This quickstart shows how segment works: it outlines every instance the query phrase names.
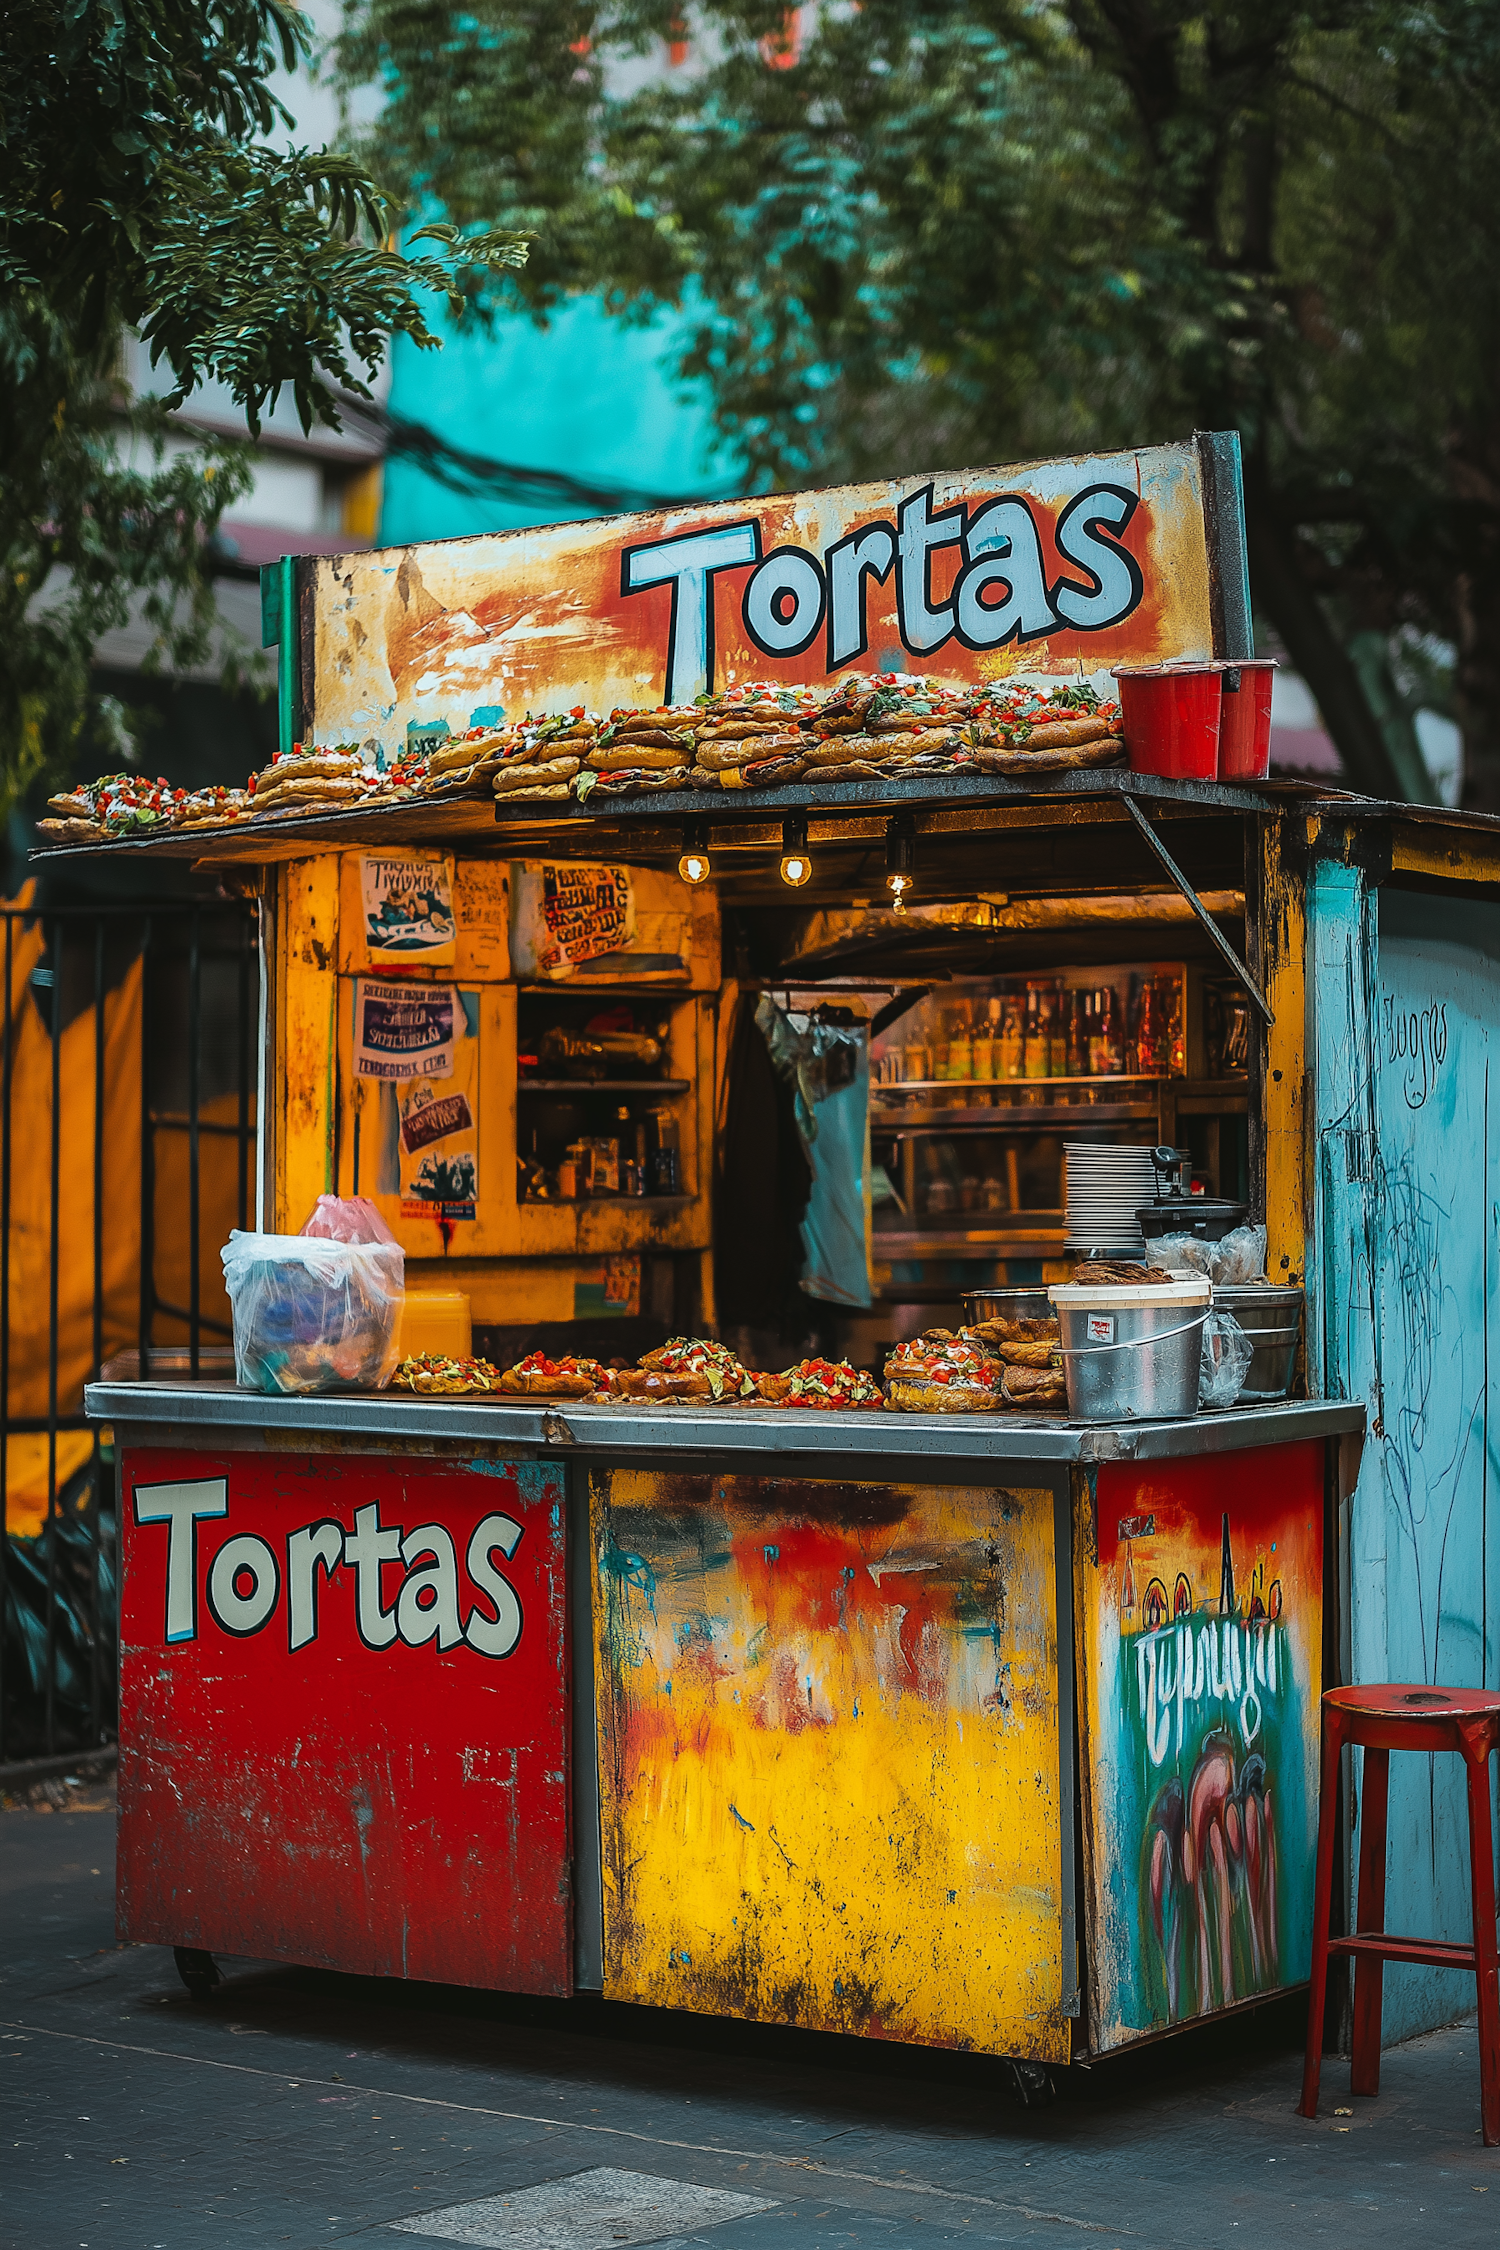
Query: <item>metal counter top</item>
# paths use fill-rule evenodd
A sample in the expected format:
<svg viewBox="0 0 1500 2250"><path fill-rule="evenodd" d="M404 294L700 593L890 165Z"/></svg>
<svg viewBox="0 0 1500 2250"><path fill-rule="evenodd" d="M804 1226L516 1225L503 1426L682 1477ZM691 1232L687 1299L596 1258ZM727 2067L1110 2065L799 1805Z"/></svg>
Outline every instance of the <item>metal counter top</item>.
<svg viewBox="0 0 1500 2250"><path fill-rule="evenodd" d="M630 1458L688 1456L740 1463L822 1460L830 1473L887 1474L915 1466L926 1478L949 1469L1002 1469L1010 1463L1064 1464L1181 1458L1362 1431L1366 1412L1358 1403L1294 1400L1165 1422L1093 1424L1013 1411L954 1415L650 1405L606 1407L568 1401L432 1399L388 1393L269 1397L220 1381L97 1381L85 1390L85 1412L97 1423L146 1426L164 1435L191 1432L208 1444L241 1432L263 1433L281 1449L297 1436L367 1440L372 1451L450 1442L459 1450L477 1442L519 1452Z"/></svg>

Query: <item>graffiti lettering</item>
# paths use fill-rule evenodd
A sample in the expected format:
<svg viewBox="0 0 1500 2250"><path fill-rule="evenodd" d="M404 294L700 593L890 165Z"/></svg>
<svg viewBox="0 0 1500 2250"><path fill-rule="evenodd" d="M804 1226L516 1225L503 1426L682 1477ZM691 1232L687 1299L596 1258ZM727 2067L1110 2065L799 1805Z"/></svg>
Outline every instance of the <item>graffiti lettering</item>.
<svg viewBox="0 0 1500 2250"><path fill-rule="evenodd" d="M1134 1641L1140 1717L1151 1765L1162 1766L1169 1754L1180 1756L1189 1732L1191 1707L1204 1701L1235 1705L1241 1738L1247 1748L1262 1731L1265 1699L1277 1696L1277 1641L1283 1629L1273 1621L1206 1618L1195 1625L1189 1618L1140 1635Z"/></svg>
<svg viewBox="0 0 1500 2250"><path fill-rule="evenodd" d="M197 1523L229 1514L227 1478L136 1488L133 1513L137 1526L167 1525L165 1639L170 1643L197 1639L199 1582L213 1623L226 1634L247 1639L265 1629L285 1600L288 1649L293 1654L319 1639L322 1583L333 1584L340 1564L352 1566L355 1622L360 1642L374 1652L399 1644L415 1649L434 1641L441 1652L465 1644L482 1656L504 1659L518 1646L525 1622L520 1598L493 1560L496 1551L509 1562L523 1539L523 1526L504 1513L486 1515L468 1539L465 1562L470 1599L466 1613L455 1538L445 1526L428 1522L408 1532L399 1524L382 1524L378 1502L356 1508L352 1530L330 1518L297 1527L286 1535L284 1568L270 1542L256 1533L238 1532L218 1546L203 1581L199 1570ZM381 1581L386 1569L403 1573L388 1606Z"/></svg>
<svg viewBox="0 0 1500 2250"><path fill-rule="evenodd" d="M1387 992L1383 997L1383 1045L1388 1065L1404 1064L1403 1097L1408 1108L1416 1111L1425 1105L1446 1056L1448 1039L1446 1003L1436 1003L1418 1010L1400 1004L1396 995Z"/></svg>

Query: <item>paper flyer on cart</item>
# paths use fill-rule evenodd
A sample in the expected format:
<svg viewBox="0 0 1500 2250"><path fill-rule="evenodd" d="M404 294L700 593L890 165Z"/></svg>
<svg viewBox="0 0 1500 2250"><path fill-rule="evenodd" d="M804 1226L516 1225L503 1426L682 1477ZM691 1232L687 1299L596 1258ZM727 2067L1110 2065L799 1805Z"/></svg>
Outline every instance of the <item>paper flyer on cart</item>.
<svg viewBox="0 0 1500 2250"><path fill-rule="evenodd" d="M355 1074L390 1080L451 1077L454 1065L456 993L453 985L361 979L357 981L355 1020Z"/></svg>
<svg viewBox="0 0 1500 2250"><path fill-rule="evenodd" d="M443 852L410 850L361 857L360 868L365 937L371 962L452 964L455 960L455 929L452 863Z"/></svg>

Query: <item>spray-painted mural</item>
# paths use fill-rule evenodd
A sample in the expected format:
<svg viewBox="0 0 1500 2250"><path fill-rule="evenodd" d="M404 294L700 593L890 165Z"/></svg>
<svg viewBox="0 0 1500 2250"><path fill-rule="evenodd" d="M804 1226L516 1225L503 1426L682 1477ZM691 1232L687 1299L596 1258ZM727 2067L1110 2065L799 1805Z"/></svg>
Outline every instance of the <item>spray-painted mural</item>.
<svg viewBox="0 0 1500 2250"><path fill-rule="evenodd" d="M606 1993L615 1998L1047 2060L1067 2060L1072 2023L1065 2004L1063 1817L1059 1791L1054 1502L1050 1491L865 1485L617 1471L594 1483L594 1527L601 1569L599 1668Z"/></svg>
<svg viewBox="0 0 1500 2250"><path fill-rule="evenodd" d="M1080 1568L1092 2042L1099 2048L1272 1991L1307 1975L1316 1812L1317 1716L1321 1689L1323 1450L1311 1443L1231 1457L1098 1471Z"/></svg>

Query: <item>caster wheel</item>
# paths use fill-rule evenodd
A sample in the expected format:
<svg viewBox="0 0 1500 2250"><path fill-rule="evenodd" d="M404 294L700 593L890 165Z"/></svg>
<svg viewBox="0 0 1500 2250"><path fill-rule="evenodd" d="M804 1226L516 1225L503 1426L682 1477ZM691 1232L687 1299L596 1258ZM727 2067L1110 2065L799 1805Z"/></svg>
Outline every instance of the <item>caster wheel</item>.
<svg viewBox="0 0 1500 2250"><path fill-rule="evenodd" d="M222 1979L210 1953L203 1950L178 1946L174 1948L174 1961L178 1974L194 2001L199 2002L207 2001Z"/></svg>
<svg viewBox="0 0 1500 2250"><path fill-rule="evenodd" d="M1013 2099L1023 2108L1034 2109L1048 2106L1055 2100L1055 2086L1050 2072L1045 2065L1025 2060L1010 2060L1007 2065L1011 2080Z"/></svg>

